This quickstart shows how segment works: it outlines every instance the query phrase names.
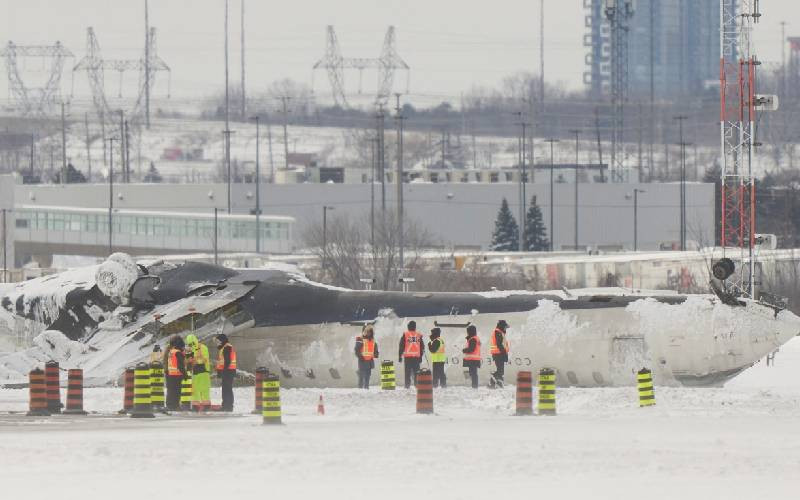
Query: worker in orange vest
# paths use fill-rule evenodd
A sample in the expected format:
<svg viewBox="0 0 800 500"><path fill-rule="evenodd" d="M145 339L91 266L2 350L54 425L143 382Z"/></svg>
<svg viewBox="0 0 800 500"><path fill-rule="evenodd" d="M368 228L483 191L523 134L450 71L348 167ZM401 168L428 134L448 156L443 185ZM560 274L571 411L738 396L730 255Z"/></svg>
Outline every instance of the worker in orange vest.
<svg viewBox="0 0 800 500"><path fill-rule="evenodd" d="M354 351L358 361L358 388L369 389L371 372L375 364L373 360L379 356L378 346L374 339L374 329L372 325L365 325L361 335L356 338L355 347Z"/></svg>
<svg viewBox="0 0 800 500"><path fill-rule="evenodd" d="M404 363L404 382L405 388L409 388L413 377L414 384L416 387L416 375L420 368L421 360L424 353L424 344L422 336L416 329L416 322L411 320L408 324L408 329L400 339L399 346L399 361Z"/></svg>
<svg viewBox="0 0 800 500"><path fill-rule="evenodd" d="M166 357L167 361L166 382L167 387L166 402L166 406L167 410L179 410L180 397L181 393L181 386L183 379L187 377L184 352L185 345L183 340L179 335L175 335L169 339L169 346Z"/></svg>
<svg viewBox="0 0 800 500"><path fill-rule="evenodd" d="M504 381L504 373L505 365L508 361L509 344L506 335L506 331L508 327L507 321L500 319L491 337L490 352L494 363L496 367L496 371L492 375L490 382L490 387L503 387Z"/></svg>
<svg viewBox="0 0 800 500"><path fill-rule="evenodd" d="M215 368L217 374L221 381L222 402L220 410L229 412L233 411L234 398L233 389L233 381L235 377L237 368L237 356L234 348L225 334L217 334L215 339L218 350L217 362Z"/></svg>
<svg viewBox="0 0 800 500"><path fill-rule="evenodd" d="M469 325L466 330L467 331L467 335L466 339L467 343L464 349L462 349L463 355L463 366L468 369L469 375L471 379L472 388L478 388L478 370L481 365L481 343L479 338L477 335L477 328L473 325Z"/></svg>

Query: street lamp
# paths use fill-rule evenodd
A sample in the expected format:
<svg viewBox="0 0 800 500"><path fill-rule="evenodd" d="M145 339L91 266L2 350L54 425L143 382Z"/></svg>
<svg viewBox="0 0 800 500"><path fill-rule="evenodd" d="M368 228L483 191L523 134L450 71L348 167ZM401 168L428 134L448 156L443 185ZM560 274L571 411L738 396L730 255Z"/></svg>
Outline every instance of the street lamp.
<svg viewBox="0 0 800 500"><path fill-rule="evenodd" d="M574 179L574 250L578 250L579 238L579 220L578 201L579 185L578 172L579 164L578 166L579 158L579 135L581 131L578 129L573 129L569 132L575 134L575 156Z"/></svg>
<svg viewBox="0 0 800 500"><path fill-rule="evenodd" d="M633 190L633 194L626 194L626 199L633 199L634 216L633 229L633 250L638 252L638 194L647 192L645 190L634 188Z"/></svg>
<svg viewBox="0 0 800 500"><path fill-rule="evenodd" d="M255 180L256 188L255 186L256 198L255 205L256 245L256 253L260 253L261 250L260 245L260 215L261 211L260 206L260 125L260 119L258 115L251 118L256 124L256 169Z"/></svg>
<svg viewBox="0 0 800 500"><path fill-rule="evenodd" d="M324 270L326 268L327 260L327 211L336 209L332 206L323 205L323 241L322 245L323 249L323 261L322 266Z"/></svg>
<svg viewBox="0 0 800 500"><path fill-rule="evenodd" d="M549 199L550 209L550 241L549 250L552 252L554 248L554 144L560 140L551 138L544 141L550 143L550 177L549 181L550 185L550 195Z"/></svg>

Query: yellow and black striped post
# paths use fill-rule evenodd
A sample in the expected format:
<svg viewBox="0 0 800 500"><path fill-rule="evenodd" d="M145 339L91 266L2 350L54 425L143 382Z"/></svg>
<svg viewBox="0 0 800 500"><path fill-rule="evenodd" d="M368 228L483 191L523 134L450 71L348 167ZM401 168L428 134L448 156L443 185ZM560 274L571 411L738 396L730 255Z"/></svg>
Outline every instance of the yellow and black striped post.
<svg viewBox="0 0 800 500"><path fill-rule="evenodd" d="M163 364L158 361L154 361L150 364L151 374L151 400L153 411L164 411L165 407L164 384L164 373Z"/></svg>
<svg viewBox="0 0 800 500"><path fill-rule="evenodd" d="M186 378L183 379L181 383L180 406L180 410L185 411L191 411L192 391L192 382L191 373L189 373Z"/></svg>
<svg viewBox="0 0 800 500"><path fill-rule="evenodd" d="M652 406L656 404L655 400L655 396L651 370L646 368L642 368L637 375L639 402L640 407Z"/></svg>
<svg viewBox="0 0 800 500"><path fill-rule="evenodd" d="M547 368L542 368L539 373L538 388L538 415L556 415L556 376L554 370Z"/></svg>
<svg viewBox="0 0 800 500"><path fill-rule="evenodd" d="M263 424L282 424L281 416L280 393L280 380L277 375L269 373L265 375L263 383L262 408Z"/></svg>
<svg viewBox="0 0 800 500"><path fill-rule="evenodd" d="M146 363L138 363L135 368L134 377L134 403L133 408L130 414L132 418L154 418L151 402L151 375L150 366Z"/></svg>
<svg viewBox="0 0 800 500"><path fill-rule="evenodd" d="M390 360L385 360L381 362L381 390L395 390L396 386L395 377L395 371L394 362Z"/></svg>

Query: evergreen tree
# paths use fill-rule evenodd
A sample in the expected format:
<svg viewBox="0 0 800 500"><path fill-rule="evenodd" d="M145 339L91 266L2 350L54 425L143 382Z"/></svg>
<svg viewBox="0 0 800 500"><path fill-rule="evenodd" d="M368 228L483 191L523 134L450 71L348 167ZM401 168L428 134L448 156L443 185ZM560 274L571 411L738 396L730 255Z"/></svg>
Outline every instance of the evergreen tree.
<svg viewBox="0 0 800 500"><path fill-rule="evenodd" d="M494 232L493 232L491 249L497 251L517 251L519 248L519 227L509 208L507 200L503 198L501 206L496 219Z"/></svg>
<svg viewBox="0 0 800 500"><path fill-rule="evenodd" d="M541 210L536 201L536 196L532 196L529 208L526 214L525 227L525 238L524 245L526 251L544 251L549 250L550 245L547 233L547 229L544 224Z"/></svg>

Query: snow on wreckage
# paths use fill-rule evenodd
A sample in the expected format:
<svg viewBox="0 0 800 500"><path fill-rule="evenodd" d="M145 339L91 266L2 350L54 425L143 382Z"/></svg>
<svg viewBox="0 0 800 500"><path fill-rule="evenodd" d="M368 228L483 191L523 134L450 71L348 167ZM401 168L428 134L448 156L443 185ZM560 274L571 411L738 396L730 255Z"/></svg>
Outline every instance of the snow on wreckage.
<svg viewBox="0 0 800 500"><path fill-rule="evenodd" d="M262 365L282 375L284 387L355 387L356 363L351 353L353 340L364 324L375 324L375 337L383 353L391 352L409 319L416 321L421 332L438 325L449 351L446 369L452 381L460 383L462 367L459 357L466 325L475 325L481 337L489 334L499 319L508 320L511 345L510 369L525 370L556 369L558 384L588 387L634 385L638 369L649 367L659 385L719 385L742 371L800 332L800 319L788 311L745 299L731 305L713 295L684 295L613 288L546 292L414 293L351 290L317 284L285 269L234 270L196 262L135 262L127 255L115 254L101 264L19 284L4 291L0 332L19 333L23 349L0 355L0 383L22 382L29 369L52 358L69 367L83 368L88 385L104 384L117 379L127 365L146 359L154 343L163 343L169 335L193 332L201 339L224 332L238 348L240 367L250 371ZM481 368L484 381L493 368L489 357Z"/></svg>

